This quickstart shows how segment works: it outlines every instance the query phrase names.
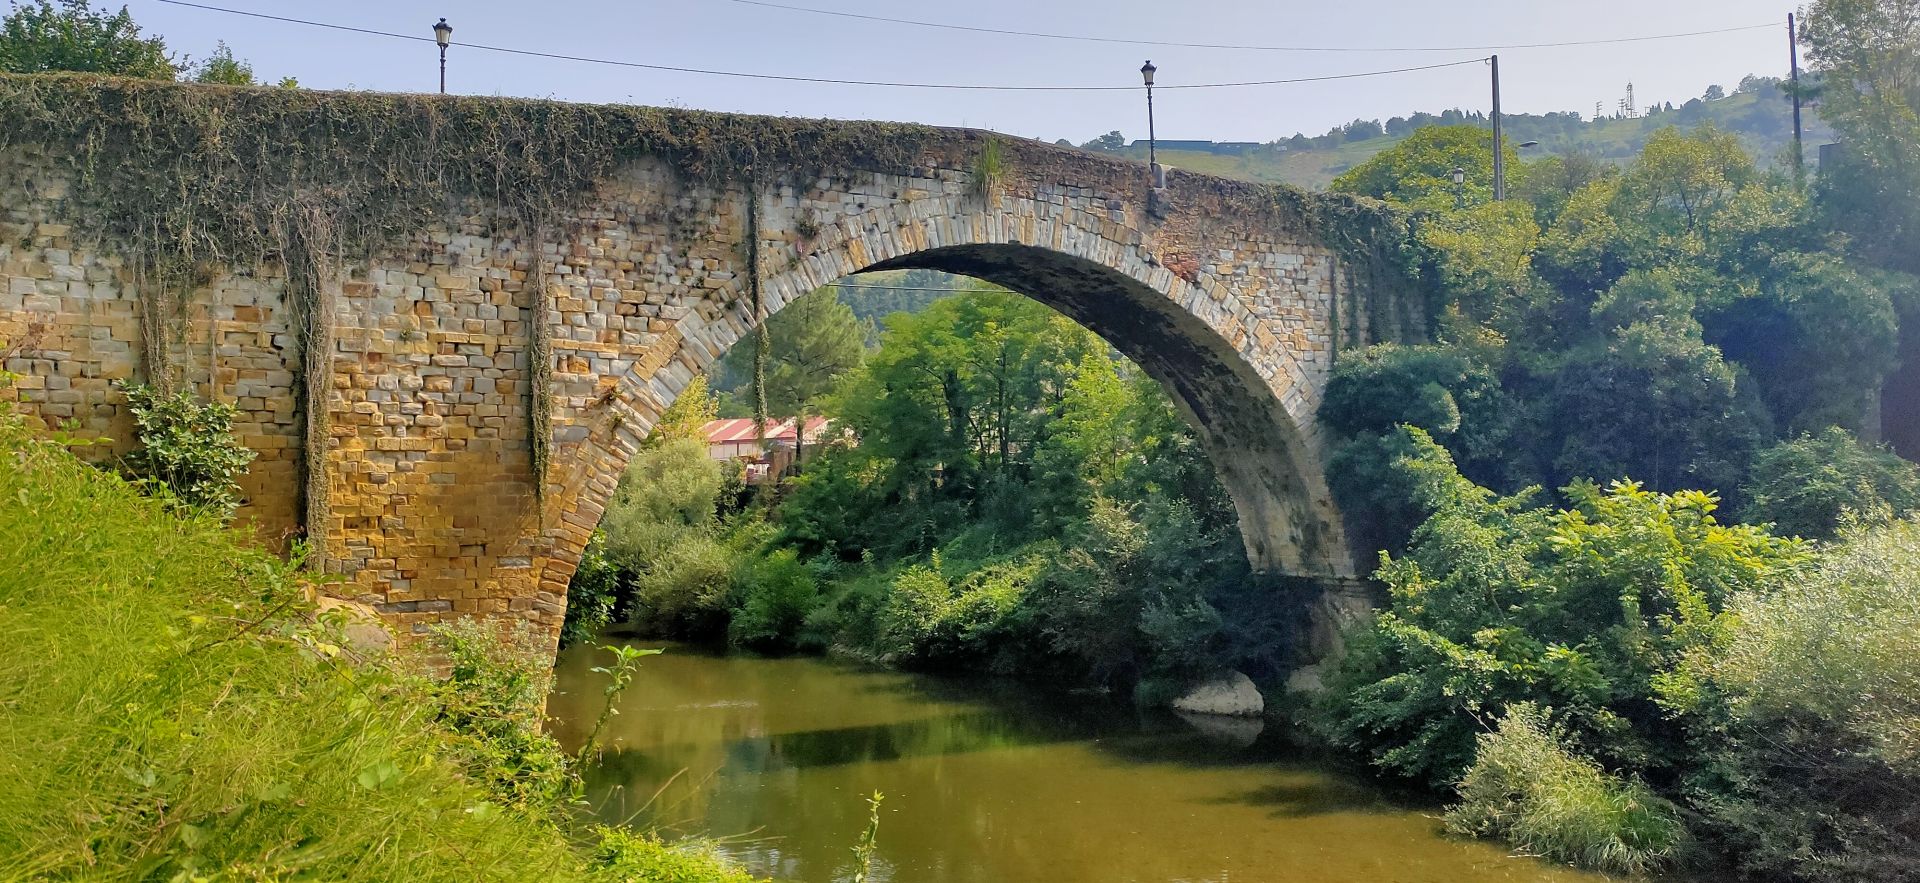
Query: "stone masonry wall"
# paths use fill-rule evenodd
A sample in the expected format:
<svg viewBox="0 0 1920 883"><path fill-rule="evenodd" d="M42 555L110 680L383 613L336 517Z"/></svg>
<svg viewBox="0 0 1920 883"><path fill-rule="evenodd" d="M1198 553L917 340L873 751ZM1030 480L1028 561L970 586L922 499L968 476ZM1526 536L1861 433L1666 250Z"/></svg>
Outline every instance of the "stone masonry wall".
<svg viewBox="0 0 1920 883"><path fill-rule="evenodd" d="M989 278L1051 305L1100 333L1166 385L1199 429L1239 506L1255 564L1298 574L1350 579L1357 570L1322 472L1324 442L1312 418L1337 349L1373 337L1359 326L1386 294L1358 285L1339 258L1310 234L1248 210L1237 189L1181 173L1150 215L1144 169L1020 142L1011 145L1008 177L983 188L969 170L983 135L958 131L908 175L847 169L805 181L691 183L657 160L633 161L534 242L493 205L455 201L439 222L365 256L344 257L322 293L333 301L327 476L332 518L322 526L327 568L344 576L343 594L371 602L405 630L457 615L516 615L558 632L567 582L628 458L674 396L765 316L812 289L863 269L923 266ZM127 449L132 429L110 381L141 374L137 289L124 255L76 227L63 205L71 187L44 153L19 148L0 156L0 340L20 381L0 396L16 398L32 417L114 439L97 457ZM241 439L261 455L245 477L242 521L272 543L300 533L298 347L290 333L283 269L211 266L171 324L177 368L198 394L237 405ZM552 466L544 477L532 474L530 353L536 321L543 321L552 345ZM749 214L757 211L758 240L748 242ZM748 279L761 279L758 312Z"/></svg>

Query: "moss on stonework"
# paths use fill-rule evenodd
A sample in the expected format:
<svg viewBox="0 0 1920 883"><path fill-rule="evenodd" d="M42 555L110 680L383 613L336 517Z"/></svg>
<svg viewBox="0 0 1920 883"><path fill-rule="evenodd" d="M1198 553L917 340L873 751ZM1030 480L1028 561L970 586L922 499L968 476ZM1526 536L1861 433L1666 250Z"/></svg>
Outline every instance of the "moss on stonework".
<svg viewBox="0 0 1920 883"><path fill-rule="evenodd" d="M36 146L76 171L72 208L91 236L190 260L242 264L277 259L295 206L316 201L336 217L342 248L349 253L426 227L444 212L451 197L490 201L512 210L507 217L555 218L624 163L643 157L657 157L692 181L732 181L750 168L793 173L852 168L909 171L936 129L875 123L833 123L652 108L569 104L550 101L200 86L75 75L0 76L0 150Z"/></svg>

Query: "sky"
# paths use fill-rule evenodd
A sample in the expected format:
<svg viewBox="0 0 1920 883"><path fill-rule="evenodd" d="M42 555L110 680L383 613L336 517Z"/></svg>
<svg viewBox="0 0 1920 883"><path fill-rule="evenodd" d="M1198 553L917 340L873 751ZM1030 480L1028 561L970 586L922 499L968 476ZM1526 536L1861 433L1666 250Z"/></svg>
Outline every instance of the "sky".
<svg viewBox="0 0 1920 883"><path fill-rule="evenodd" d="M801 13L728 0L333 0L298 2L194 0L210 5L426 37L442 15L455 28L447 66L449 92L670 106L793 116L891 120L986 128L1025 137L1082 142L1116 128L1130 139L1146 136L1145 102L1139 88L1101 92L977 92L777 82L648 70L493 53L461 42L670 66L843 79L977 84L1139 86L1141 62L1152 59L1160 86L1327 76L1477 59L1489 51L1269 52L1071 41L930 29ZM988 0L947 3L871 0L776 0L789 5L991 28L1183 43L1365 47L1455 47L1636 37L1780 22L1777 28L1660 41L1598 46L1499 50L1507 112L1592 111L1598 101L1611 113L1631 81L1639 105L1693 99L1715 83L1731 89L1748 73L1783 77L1788 66L1785 19L1793 4L1774 0L1456 0L1335 0L1309 3L1248 0ZM1454 108L1485 111L1490 103L1488 67L1474 65L1345 81L1235 88L1156 90L1155 108L1159 138L1269 142L1302 131L1313 136L1348 121ZM222 39L266 81L294 75L305 88L423 92L437 88L437 50L431 43L333 31L142 0L123 0L148 34L160 34L175 52L203 58Z"/></svg>

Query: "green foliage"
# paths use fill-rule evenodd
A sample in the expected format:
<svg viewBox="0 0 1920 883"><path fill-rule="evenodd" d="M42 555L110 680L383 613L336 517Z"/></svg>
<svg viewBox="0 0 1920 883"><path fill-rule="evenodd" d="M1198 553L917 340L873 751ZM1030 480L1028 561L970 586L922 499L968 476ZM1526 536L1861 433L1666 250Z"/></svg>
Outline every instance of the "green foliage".
<svg viewBox="0 0 1920 883"><path fill-rule="evenodd" d="M639 571L684 535L710 531L715 524L718 498L724 478L721 464L711 459L704 438L670 437L651 442L632 457L609 504L601 525L606 555L624 567Z"/></svg>
<svg viewBox="0 0 1920 883"><path fill-rule="evenodd" d="M650 833L638 833L624 827L600 827L592 832L596 842L589 860L595 883L767 883L732 865L716 849L702 843L669 843Z"/></svg>
<svg viewBox="0 0 1920 883"><path fill-rule="evenodd" d="M1751 477L1743 492L1748 502L1742 516L1749 522L1770 524L1782 535L1826 540L1836 535L1849 514L1863 518L1884 514L1901 517L1920 509L1920 467L1889 452L1864 446L1844 430L1833 426L1820 434L1803 436L1757 453Z"/></svg>
<svg viewBox="0 0 1920 883"><path fill-rule="evenodd" d="M277 879L464 881L584 879L580 863L551 821L512 808L461 764L463 738L440 726L437 694L386 668L353 664L340 636L307 620L296 574L234 534L204 521L179 519L110 474L86 466L59 449L29 441L17 418L0 418L0 495L13 503L0 509L0 635L9 649L0 659L0 741L9 746L0 763L0 877L48 879L138 879L227 875Z"/></svg>
<svg viewBox="0 0 1920 883"><path fill-rule="evenodd" d="M160 37L144 37L124 5L116 14L94 9L88 0L48 0L14 1L4 19L0 19L0 71L15 73L38 73L60 71L86 72L171 81L181 68L167 51Z"/></svg>
<svg viewBox="0 0 1920 883"><path fill-rule="evenodd" d="M241 503L238 478L256 456L232 435L232 424L238 410L219 401L200 405L189 392L163 393L143 384L123 384L118 387L127 398L135 426L137 448L124 459L128 471L149 486L163 491L184 508L223 520L230 518Z"/></svg>
<svg viewBox="0 0 1920 883"><path fill-rule="evenodd" d="M877 852L877 840L880 821L880 808L885 796L877 790L868 798L869 810L869 823L862 833L859 841L852 850L855 868L852 878L852 883L871 883L873 879L873 862Z"/></svg>
<svg viewBox="0 0 1920 883"><path fill-rule="evenodd" d="M668 445L678 441L694 441L705 445L706 437L703 427L717 418L718 404L714 394L709 389L707 375L695 375L681 391L679 396L661 414L645 443L650 447Z"/></svg>
<svg viewBox="0 0 1920 883"><path fill-rule="evenodd" d="M1491 202L1493 186L1493 156L1491 131L1475 126L1431 126L1422 129L1335 179L1330 189L1430 209L1452 207L1458 195L1473 203ZM1506 164L1515 183L1524 176L1518 153L1508 142ZM1456 167L1466 171L1466 184L1456 190L1451 174Z"/></svg>
<svg viewBox="0 0 1920 883"><path fill-rule="evenodd" d="M606 554L604 535L598 531L592 536L568 587L566 614L560 636L561 649L594 639L612 622L626 589L624 571Z"/></svg>
<svg viewBox="0 0 1920 883"><path fill-rule="evenodd" d="M1736 589L1779 585L1797 572L1806 554L1802 547L1749 527L1718 524L1714 499L1697 491L1658 495L1626 482L1606 489L1580 484L1566 490L1575 508L1558 512L1525 508L1519 499L1502 499L1455 476L1436 483L1435 515L1419 528L1406 557L1384 556L1379 576L1391 589L1391 606L1355 640L1324 702L1329 733L1336 741L1367 753L1381 768L1443 787L1471 766L1479 723L1520 701L1553 708L1577 747L1614 766L1642 770L1666 768L1678 761L1683 746L1675 725L1650 702L1689 650L1709 644L1724 629L1723 606Z"/></svg>
<svg viewBox="0 0 1920 883"><path fill-rule="evenodd" d="M816 403L832 389L841 376L861 366L868 330L839 295L837 286L828 286L799 297L766 320L769 339L765 385L769 414L789 417L817 413ZM715 388L738 395L751 379L754 348L742 346L731 349L723 360Z"/></svg>
<svg viewBox="0 0 1920 883"><path fill-rule="evenodd" d="M531 815L559 813L564 804L577 796L579 784L558 744L542 732L544 702L552 684L548 637L530 624L520 620L507 624L464 619L433 628L433 647L448 660L449 676L434 688L440 724L450 731L449 755L500 804Z"/></svg>
<svg viewBox="0 0 1920 883"><path fill-rule="evenodd" d="M1706 686L1690 708L1699 723L1704 763L1691 780L1696 802L1728 854L1750 873L1846 883L1906 879L1920 863L1920 815L1912 796L1920 786L1920 582L1920 522L1908 520L1847 532L1804 578L1767 590L1741 592L1729 606L1738 624L1727 640L1695 652L1696 675Z"/></svg>
<svg viewBox="0 0 1920 883"><path fill-rule="evenodd" d="M616 702L629 686L642 658L662 654L664 649L644 649L623 644L602 645L600 649L614 655L611 664L593 667L592 671L606 676L608 681L603 690L602 707L591 730L579 749L577 756L583 759L593 759L598 757L599 740L606 724L618 712Z"/></svg>
<svg viewBox="0 0 1920 883"><path fill-rule="evenodd" d="M591 856L594 880L600 883L764 883L732 865L712 848L697 842L669 844L654 835L638 833L624 828L601 827L594 832L597 841Z"/></svg>
<svg viewBox="0 0 1920 883"><path fill-rule="evenodd" d="M737 578L737 593L742 598L733 611L728 627L728 641L734 645L764 650L789 649L807 615L819 602L819 581L792 549L783 549L743 564Z"/></svg>
<svg viewBox="0 0 1920 883"><path fill-rule="evenodd" d="M1698 326L1684 319L1678 322L1640 321L1567 352L1543 379L1530 434L1535 438L1545 478L1555 482L1632 476L1660 490L1702 487L1731 492L1740 487L1750 456L1771 431L1771 423L1737 370L1701 338Z"/></svg>
<svg viewBox="0 0 1920 883"><path fill-rule="evenodd" d="M1638 781L1611 776L1591 761L1566 750L1546 715L1530 704L1510 705L1494 731L1478 735L1474 764L1456 788L1460 802L1447 812L1447 827L1458 833L1504 839L1525 853L1598 871L1636 875L1662 870L1674 864L1691 842L1679 808Z"/></svg>
<svg viewBox="0 0 1920 883"><path fill-rule="evenodd" d="M247 62L235 58L230 47L223 41L218 41L212 54L195 66L189 77L196 83L238 86L251 86L256 84L252 67Z"/></svg>
<svg viewBox="0 0 1920 883"><path fill-rule="evenodd" d="M1822 112L1845 138L1838 162L1822 167L1819 188L1823 210L1834 225L1855 236L1854 249L1881 266L1920 275L1920 148L1920 75L1916 75L1914 58L1920 57L1920 20L1906 0L1818 0L1803 12L1801 33L1811 65L1823 75L1819 98Z"/></svg>

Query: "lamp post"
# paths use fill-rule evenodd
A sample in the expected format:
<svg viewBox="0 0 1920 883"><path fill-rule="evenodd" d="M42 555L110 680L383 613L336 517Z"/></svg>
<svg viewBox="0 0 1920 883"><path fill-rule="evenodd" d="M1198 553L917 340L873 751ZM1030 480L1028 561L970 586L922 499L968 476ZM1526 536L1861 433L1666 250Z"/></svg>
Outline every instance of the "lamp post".
<svg viewBox="0 0 1920 883"><path fill-rule="evenodd" d="M1149 59L1141 68L1141 72L1145 86L1149 119L1149 156L1150 174L1156 187L1160 186L1160 175L1157 160L1157 148L1155 132L1153 105L1153 87L1157 69Z"/></svg>
<svg viewBox="0 0 1920 883"><path fill-rule="evenodd" d="M446 55L453 29L443 16L433 27L435 38L439 51L439 92L444 95L446 91Z"/></svg>
<svg viewBox="0 0 1920 883"><path fill-rule="evenodd" d="M1464 168L1456 166L1451 173L1451 179L1454 186L1456 198L1456 208L1464 209L1466 205L1464 186L1466 179L1466 172Z"/></svg>

